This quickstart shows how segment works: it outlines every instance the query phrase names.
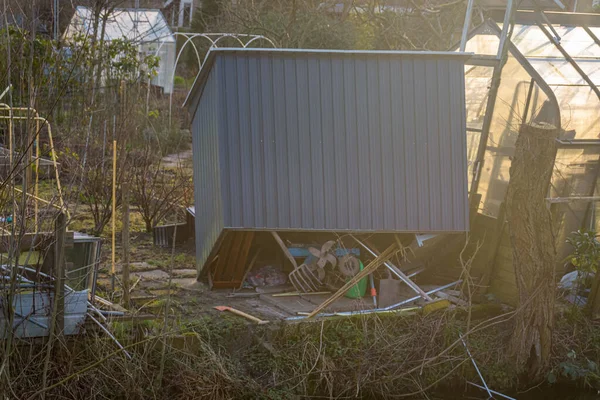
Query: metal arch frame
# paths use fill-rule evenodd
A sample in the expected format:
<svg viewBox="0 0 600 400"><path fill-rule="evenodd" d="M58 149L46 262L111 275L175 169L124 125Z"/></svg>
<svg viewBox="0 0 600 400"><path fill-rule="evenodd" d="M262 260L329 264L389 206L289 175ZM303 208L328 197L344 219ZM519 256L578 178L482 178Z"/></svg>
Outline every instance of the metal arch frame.
<svg viewBox="0 0 600 400"><path fill-rule="evenodd" d="M177 54L170 79L170 80L174 88L174 83L177 66L185 48L191 43L197 59L199 69L201 69L204 63L202 62L197 46L192 40L198 38L203 38L207 40L211 43L210 48L218 48L218 42L223 39L229 37L233 38L239 43L242 48L245 48L256 40L264 40L271 44L275 49L277 46L273 41L263 35L242 34L232 33L196 33L174 32L172 36L181 36L186 38L186 40ZM172 109L173 89L169 96L169 125L171 125L172 119ZM160 44L154 54L157 57L163 46L167 41L169 37L164 37L160 42ZM245 42L241 38L249 38L251 39ZM150 90L150 85L148 85L148 93Z"/></svg>

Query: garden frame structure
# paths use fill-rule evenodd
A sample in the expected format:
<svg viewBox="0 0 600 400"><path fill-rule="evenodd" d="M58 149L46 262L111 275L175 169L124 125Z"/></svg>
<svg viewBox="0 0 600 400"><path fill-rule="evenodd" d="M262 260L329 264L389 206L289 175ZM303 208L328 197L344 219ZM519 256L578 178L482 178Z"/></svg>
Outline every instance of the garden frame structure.
<svg viewBox="0 0 600 400"><path fill-rule="evenodd" d="M552 180L547 201L554 215L559 255L558 260L563 260L570 250L564 241L572 231L583 228L594 229L596 225L596 189L600 163L600 91L597 86L600 81L600 15L537 11L516 11L513 16L512 37L506 37L507 56L503 61L499 56L506 25L506 13L490 12L491 18L464 35L462 44L455 49L474 53L465 69L470 204L472 217L488 221L491 230L500 228L500 235L491 235L486 253L480 266L491 265L489 289L504 301L516 302L516 286L512 269L512 258L503 208L509 177L509 170L515 142L522 124L551 124L560 130Z"/></svg>

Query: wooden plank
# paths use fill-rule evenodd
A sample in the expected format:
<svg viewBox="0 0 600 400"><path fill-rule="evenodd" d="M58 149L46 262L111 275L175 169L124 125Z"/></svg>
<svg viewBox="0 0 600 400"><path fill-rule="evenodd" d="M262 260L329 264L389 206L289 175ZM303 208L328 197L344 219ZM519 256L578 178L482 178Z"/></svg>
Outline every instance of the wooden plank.
<svg viewBox="0 0 600 400"><path fill-rule="evenodd" d="M253 257L246 267L238 289L241 289L246 279L248 274L252 269L257 259L261 252L261 251L260 247L255 253Z"/></svg>
<svg viewBox="0 0 600 400"><path fill-rule="evenodd" d="M248 257L255 233L253 232L238 231L234 232L228 232L224 239L214 266L210 281L210 288L239 288L243 283L248 263Z"/></svg>
<svg viewBox="0 0 600 400"><path fill-rule="evenodd" d="M282 240L279 235L275 231L271 231L271 233L273 237L280 247L288 259L291 263L295 270L298 266L294 258L289 251L287 247Z"/></svg>
<svg viewBox="0 0 600 400"><path fill-rule="evenodd" d="M550 204L570 203L579 202L593 202L600 201L600 196L574 196L572 197L562 197L550 198L546 198L546 201Z"/></svg>
<svg viewBox="0 0 600 400"><path fill-rule="evenodd" d="M229 235L231 237L231 241L229 249L222 249L227 252L226 263L223 267L220 272L220 276L215 276L215 281L229 281L233 280L230 277L234 275L236 266L238 261L240 250L243 244L243 237L237 232L230 232Z"/></svg>
<svg viewBox="0 0 600 400"><path fill-rule="evenodd" d="M231 247L229 260L227 262L226 268L220 280L225 281L233 281L235 276L241 262L242 262L241 257L242 258L245 241L244 232L231 232L233 239Z"/></svg>
<svg viewBox="0 0 600 400"><path fill-rule="evenodd" d="M226 232L220 247L219 250L218 256L215 261L215 265L213 270L212 279L215 281L219 281L224 269L226 268L230 254L230 250L233 238L233 232Z"/></svg>
<svg viewBox="0 0 600 400"><path fill-rule="evenodd" d="M376 270L380 266L394 255L398 251L397 246L394 242L382 253L373 260L361 271L353 277L334 294L320 305L308 315L308 319L316 315L343 295L353 286L370 273Z"/></svg>

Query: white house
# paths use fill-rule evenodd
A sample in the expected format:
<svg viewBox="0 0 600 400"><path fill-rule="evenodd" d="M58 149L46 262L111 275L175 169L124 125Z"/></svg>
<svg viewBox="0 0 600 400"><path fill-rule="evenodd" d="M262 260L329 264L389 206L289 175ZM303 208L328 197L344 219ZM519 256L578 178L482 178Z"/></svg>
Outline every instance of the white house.
<svg viewBox="0 0 600 400"><path fill-rule="evenodd" d="M151 83L162 88L167 95L173 91L173 75L175 66L176 48L176 39L161 11L157 9L116 9L108 16L104 36L105 42L117 39L126 39L138 44L140 55L156 55L160 58L157 76L152 79ZM66 41L78 34L91 35L93 28L93 14L91 8L78 6L64 35ZM101 32L98 32L98 39L100 39Z"/></svg>

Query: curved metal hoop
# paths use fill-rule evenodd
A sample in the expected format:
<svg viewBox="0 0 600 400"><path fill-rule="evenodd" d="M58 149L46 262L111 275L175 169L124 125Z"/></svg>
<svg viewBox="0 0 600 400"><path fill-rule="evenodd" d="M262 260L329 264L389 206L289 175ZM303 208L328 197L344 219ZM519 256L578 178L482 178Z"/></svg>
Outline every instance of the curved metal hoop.
<svg viewBox="0 0 600 400"><path fill-rule="evenodd" d="M277 47L273 41L267 37L259 35L228 33L196 33L174 32L173 36L181 36L186 38L186 40L177 54L170 79L174 88L176 69L182 54L187 45L191 43L197 59L199 69L201 69L203 65L198 49L193 40L197 38L202 38L208 40L210 43L210 48L218 48L218 42L225 38L229 37L233 38L239 43L242 48L246 48L252 43L258 40L263 40L269 43L273 48ZM172 115L172 107L173 89L169 96L169 125L171 125ZM157 56L169 37L162 38L158 47L154 55ZM241 38L248 38L249 40L245 41Z"/></svg>

